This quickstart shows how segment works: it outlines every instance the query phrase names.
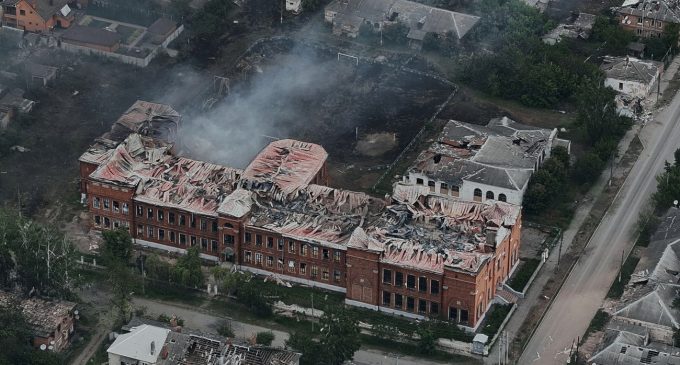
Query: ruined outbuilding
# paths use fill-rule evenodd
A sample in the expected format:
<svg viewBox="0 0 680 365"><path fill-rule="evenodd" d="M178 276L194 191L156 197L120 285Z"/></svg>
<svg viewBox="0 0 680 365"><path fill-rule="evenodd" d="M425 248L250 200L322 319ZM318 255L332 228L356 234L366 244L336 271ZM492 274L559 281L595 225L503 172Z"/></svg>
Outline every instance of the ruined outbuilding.
<svg viewBox="0 0 680 365"><path fill-rule="evenodd" d="M16 294L0 291L0 306L6 306L19 307L28 325L30 331L33 335L32 345L37 349L59 352L65 349L70 343L71 336L74 332L77 318L76 303L59 300L48 300L35 297L29 298L23 298Z"/></svg>

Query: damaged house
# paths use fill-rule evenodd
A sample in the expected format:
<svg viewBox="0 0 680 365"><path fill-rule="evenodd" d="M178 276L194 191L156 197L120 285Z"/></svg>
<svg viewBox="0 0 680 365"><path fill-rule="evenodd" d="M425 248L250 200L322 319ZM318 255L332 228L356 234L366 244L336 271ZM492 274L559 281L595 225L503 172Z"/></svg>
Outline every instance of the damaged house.
<svg viewBox="0 0 680 365"><path fill-rule="evenodd" d="M0 291L0 306L13 306L18 305L28 325L29 330L33 335L32 345L37 349L59 352L63 350L69 345L71 337L75 329L76 320L78 319L78 313L76 309L76 303L58 300L46 300L34 297L26 299L21 298L17 295L8 292Z"/></svg>
<svg viewBox="0 0 680 365"><path fill-rule="evenodd" d="M77 1L69 0L1 0L0 4L3 8L0 14L2 14L2 25L20 29L30 32L37 32L41 33L48 32L56 27L63 28L67 28L71 26L75 19L75 14L68 4L82 2L82 0Z"/></svg>
<svg viewBox="0 0 680 365"><path fill-rule="evenodd" d="M469 328L476 328L495 297L497 287L506 280L518 260L521 215L519 206L496 200L483 202L465 201L429 188L429 184L396 184L393 197L378 199L363 193L328 187L327 152L320 145L288 139L274 141L264 148L243 171L177 156L172 149L180 116L169 106L140 101L136 103L80 158L83 198L90 210L92 226L99 230L127 227L137 244L182 254L190 247L198 247L202 258L214 261L232 261L239 269L261 275L275 276L287 281L346 293L348 304L394 313L414 318L443 317ZM538 143L522 132L521 145L531 142L545 149L546 140L555 137L547 132ZM533 148L534 159L541 155L541 150Z"/></svg>
<svg viewBox="0 0 680 365"><path fill-rule="evenodd" d="M642 111L641 102L647 97L655 91L662 74L664 66L662 62L647 60L641 60L629 57L606 57L600 67L605 74L605 85L616 91L619 95L615 98L618 112L622 115L633 117Z"/></svg>
<svg viewBox="0 0 680 365"><path fill-rule="evenodd" d="M680 209L673 207L667 212L641 258L619 303L613 307L611 320L607 325L604 338L590 359L588 363L605 364L680 364L680 349L674 339L674 334L680 327L680 311L674 303L680 296Z"/></svg>
<svg viewBox="0 0 680 365"><path fill-rule="evenodd" d="M440 36L453 36L458 40L462 39L474 26L481 19L476 16L445 10L419 3L405 0L335 0L325 7L325 21L332 25L334 34L357 38L362 25L367 25L375 32L382 32L386 26L398 23L405 24L410 30L407 36L412 48L420 49L426 34L430 33Z"/></svg>
<svg viewBox="0 0 680 365"><path fill-rule="evenodd" d="M578 39L588 39L590 36L596 19L596 15L585 13L578 13L571 16L567 23L561 23L554 29L542 37L544 43L552 45L559 43L563 38Z"/></svg>
<svg viewBox="0 0 680 365"><path fill-rule="evenodd" d="M678 0L653 0L649 1L643 0L624 0L623 4L615 10L618 19L622 28L634 32L637 36L647 38L662 36L666 27L670 24L676 24L680 23L680 18L678 15Z"/></svg>
<svg viewBox="0 0 680 365"><path fill-rule="evenodd" d="M482 126L455 121L450 121L444 128L437 141L419 155L402 180L408 184L428 187L431 193L459 198L469 201L478 201L495 200L521 205L530 177L550 155L552 148L557 145L565 146L569 152L569 142L556 138L557 130L541 129L524 125L504 117L492 120L486 126Z"/></svg>

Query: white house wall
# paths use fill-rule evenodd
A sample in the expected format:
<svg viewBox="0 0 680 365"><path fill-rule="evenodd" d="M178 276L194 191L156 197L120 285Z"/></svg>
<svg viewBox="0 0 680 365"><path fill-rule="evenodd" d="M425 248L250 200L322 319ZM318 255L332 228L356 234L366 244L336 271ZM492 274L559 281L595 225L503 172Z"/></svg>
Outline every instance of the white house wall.
<svg viewBox="0 0 680 365"><path fill-rule="evenodd" d="M605 85L620 93L631 96L631 97L644 98L648 95L651 89L652 85L654 85L656 81L656 75L650 84L644 84L644 83L626 80L622 80L613 78L607 78L605 81ZM619 88L620 84L622 84L623 88Z"/></svg>
<svg viewBox="0 0 680 365"><path fill-rule="evenodd" d="M463 185L459 187L459 195L456 195L450 191L446 194L442 194L441 185L442 182L435 180L435 185L433 190L431 187L431 192L441 195L457 197L463 200L471 201L475 200L474 194L474 190L478 188L482 190L482 196L480 201L491 200L486 198L486 193L489 191L493 192L494 196L493 200L497 200L500 194L506 194L506 202L513 204L520 205L522 204L523 196L526 186L522 187L522 190L509 189L478 183L467 181L463 181ZM404 177L403 181L413 185L417 185L417 179L423 179L423 186L427 186L430 180L425 174L411 172L408 177Z"/></svg>

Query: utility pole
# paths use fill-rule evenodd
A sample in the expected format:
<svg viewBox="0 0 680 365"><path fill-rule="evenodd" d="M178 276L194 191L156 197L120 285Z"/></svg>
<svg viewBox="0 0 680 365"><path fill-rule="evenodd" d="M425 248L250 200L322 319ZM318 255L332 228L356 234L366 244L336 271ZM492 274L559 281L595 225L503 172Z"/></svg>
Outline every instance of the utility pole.
<svg viewBox="0 0 680 365"><path fill-rule="evenodd" d="M622 278L622 272L624 261L624 256L625 252L626 251L622 250L621 261L619 273L619 277L618 279L619 283L621 282Z"/></svg>
<svg viewBox="0 0 680 365"><path fill-rule="evenodd" d="M311 300L312 312L312 316L314 317L314 304L313 298L314 296L312 291L311 294ZM314 332L314 318L313 317L312 320L311 319L312 326L312 332Z"/></svg>
<svg viewBox="0 0 680 365"><path fill-rule="evenodd" d="M563 240L563 231L564 230L560 229L560 240L558 254L558 258L556 270L556 272L558 268L560 263L562 246Z"/></svg>
<svg viewBox="0 0 680 365"><path fill-rule="evenodd" d="M501 365L501 355L503 351L503 338L502 331L499 337L499 341L498 358L498 364Z"/></svg>

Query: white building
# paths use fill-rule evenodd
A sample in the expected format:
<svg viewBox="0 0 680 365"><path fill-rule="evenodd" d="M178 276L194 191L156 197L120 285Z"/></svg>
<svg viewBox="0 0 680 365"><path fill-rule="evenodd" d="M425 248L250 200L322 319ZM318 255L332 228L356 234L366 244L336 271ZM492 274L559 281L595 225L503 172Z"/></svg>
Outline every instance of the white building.
<svg viewBox="0 0 680 365"><path fill-rule="evenodd" d="M302 10L302 0L286 0L286 10L295 13L295 14L299 14Z"/></svg>
<svg viewBox="0 0 680 365"><path fill-rule="evenodd" d="M492 120L488 125L483 126L455 121L450 121L445 127L438 140L421 153L402 181L408 184L428 186L433 193L452 196L472 201L498 200L521 205L530 177L550 155L554 145L563 145L569 152L569 142L556 138L557 130L541 129L519 124L505 117Z"/></svg>
<svg viewBox="0 0 680 365"><path fill-rule="evenodd" d="M634 98L644 99L652 92L663 70L663 63L655 61L645 60L641 60L629 57L622 57L620 58L606 58L604 62L600 67L604 72L606 76L605 85L624 95Z"/></svg>
<svg viewBox="0 0 680 365"><path fill-rule="evenodd" d="M162 359L159 357L170 331L169 329L152 326L144 324L137 327L132 328L130 332L119 335L107 351L109 359L109 365L154 365L159 364Z"/></svg>

